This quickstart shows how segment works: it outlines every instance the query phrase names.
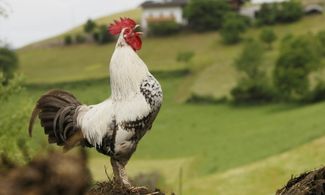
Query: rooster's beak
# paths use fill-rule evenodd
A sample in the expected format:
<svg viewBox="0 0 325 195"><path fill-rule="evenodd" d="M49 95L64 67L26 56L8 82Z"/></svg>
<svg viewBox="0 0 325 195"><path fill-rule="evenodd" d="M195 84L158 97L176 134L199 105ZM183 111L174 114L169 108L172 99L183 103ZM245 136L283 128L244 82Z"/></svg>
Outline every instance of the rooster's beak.
<svg viewBox="0 0 325 195"><path fill-rule="evenodd" d="M138 24L132 29L135 30L139 27L141 26Z"/></svg>
<svg viewBox="0 0 325 195"><path fill-rule="evenodd" d="M145 33L141 32L134 32L138 35L143 35ZM141 26L138 24L133 28L134 31L139 27Z"/></svg>

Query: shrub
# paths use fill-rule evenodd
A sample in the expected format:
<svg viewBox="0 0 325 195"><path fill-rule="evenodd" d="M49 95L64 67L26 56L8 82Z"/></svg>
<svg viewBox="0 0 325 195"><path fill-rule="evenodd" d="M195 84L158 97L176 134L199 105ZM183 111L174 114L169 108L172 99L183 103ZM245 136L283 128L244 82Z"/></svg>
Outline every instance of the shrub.
<svg viewBox="0 0 325 195"><path fill-rule="evenodd" d="M153 22L149 24L149 30L150 28L149 34L155 36L166 36L178 33L181 29L181 26L175 22L173 21L162 21L160 22Z"/></svg>
<svg viewBox="0 0 325 195"><path fill-rule="evenodd" d="M290 1L286 1L281 3L281 6L277 14L277 20L278 22L287 23L294 22L300 19L304 14L303 7L301 3L297 1L291 0Z"/></svg>
<svg viewBox="0 0 325 195"><path fill-rule="evenodd" d="M5 47L0 47L0 73L1 73L3 78L0 83L0 85L3 84L7 84L8 80L12 78L15 70L18 68L18 62L19 64L18 58L15 52Z"/></svg>
<svg viewBox="0 0 325 195"><path fill-rule="evenodd" d="M98 30L93 33L93 37L96 42L100 44L104 44L112 41L113 40L113 36L108 33L107 31L107 27L105 25L101 25L98 29Z"/></svg>
<svg viewBox="0 0 325 195"><path fill-rule="evenodd" d="M325 31L320 31L317 35L318 42L320 46L322 56L325 57Z"/></svg>
<svg viewBox="0 0 325 195"><path fill-rule="evenodd" d="M231 11L228 1L222 0L190 0L185 9L185 17L188 19L189 27L194 30L199 31L215 30L221 28L224 15L230 11Z"/></svg>
<svg viewBox="0 0 325 195"><path fill-rule="evenodd" d="M311 91L310 95L306 99L307 102L313 102L311 103L323 101L325 100L325 82L321 82L319 83L318 83L316 87Z"/></svg>
<svg viewBox="0 0 325 195"><path fill-rule="evenodd" d="M268 80L267 80L265 71L262 68L262 62L264 54L264 49L260 42L253 40L248 40L245 44L243 49L239 57L235 60L234 64L236 69L244 73L244 77L239 81L236 87L232 89L231 93L236 103L262 103L269 102L274 100L274 90L269 84Z"/></svg>
<svg viewBox="0 0 325 195"><path fill-rule="evenodd" d="M304 36L300 36L295 38L288 38L283 41L279 56L277 60L273 74L274 82L276 88L279 93L279 97L286 100L301 100L305 98L308 93L309 86L309 82L308 77L311 72L319 67L320 59L320 52L317 46L316 41L314 37L309 35Z"/></svg>
<svg viewBox="0 0 325 195"><path fill-rule="evenodd" d="M226 97L220 98L218 99L212 96L201 95L197 94L192 94L186 101L186 103L197 104L215 104L219 103L226 102Z"/></svg>
<svg viewBox="0 0 325 195"><path fill-rule="evenodd" d="M181 62L188 63L194 56L196 54L192 51L186 51L184 52L180 52L177 54L177 58L175 59L179 62Z"/></svg>
<svg viewBox="0 0 325 195"><path fill-rule="evenodd" d="M271 29L268 28L264 29L261 31L260 38L261 41L267 44L269 49L273 48L272 47L272 44L276 39L277 38L276 35L272 29Z"/></svg>
<svg viewBox="0 0 325 195"><path fill-rule="evenodd" d="M72 36L70 35L65 35L64 40L64 44L67 45L71 45L73 43L72 38Z"/></svg>
<svg viewBox="0 0 325 195"><path fill-rule="evenodd" d="M232 89L231 93L236 103L247 104L254 104L267 103L273 101L274 99L275 94L273 88L266 83L266 82L262 80L263 81L242 80L236 87Z"/></svg>
<svg viewBox="0 0 325 195"><path fill-rule="evenodd" d="M0 71L0 102L4 102L8 100L8 98L12 95L14 95L18 93L23 89L22 85L23 83L23 79L21 75L15 75L8 81ZM2 85L1 83L3 83L6 82L6 85Z"/></svg>
<svg viewBox="0 0 325 195"><path fill-rule="evenodd" d="M238 15L234 13L228 13L225 17L221 31L221 35L223 39L223 41L227 44L233 44L238 43L241 39L240 35L246 30L247 26L247 24L243 18Z"/></svg>
<svg viewBox="0 0 325 195"><path fill-rule="evenodd" d="M302 17L304 13L302 4L300 2L293 0L289 0L291 1L287 1L280 3L271 3L273 4L266 3L262 4L261 8L256 14L257 24L262 25L271 25L277 23L287 23L294 22L298 20Z"/></svg>
<svg viewBox="0 0 325 195"><path fill-rule="evenodd" d="M264 3L261 5L261 9L256 13L257 24L260 25L271 25L276 23L277 21L278 8L278 4L274 3L270 4L268 3Z"/></svg>
<svg viewBox="0 0 325 195"><path fill-rule="evenodd" d="M264 50L262 45L257 41L253 40L248 40L245 44L241 53L239 57L235 59L234 66L235 64L236 69L244 73L247 79L256 80L265 76L265 73L262 71L261 66L264 54Z"/></svg>
<svg viewBox="0 0 325 195"><path fill-rule="evenodd" d="M75 37L75 42L78 43L84 43L86 40L85 36L81 34L77 34Z"/></svg>
<svg viewBox="0 0 325 195"><path fill-rule="evenodd" d="M97 25L93 20L89 19L88 19L84 26L84 32L89 33L93 32L96 28L97 26Z"/></svg>

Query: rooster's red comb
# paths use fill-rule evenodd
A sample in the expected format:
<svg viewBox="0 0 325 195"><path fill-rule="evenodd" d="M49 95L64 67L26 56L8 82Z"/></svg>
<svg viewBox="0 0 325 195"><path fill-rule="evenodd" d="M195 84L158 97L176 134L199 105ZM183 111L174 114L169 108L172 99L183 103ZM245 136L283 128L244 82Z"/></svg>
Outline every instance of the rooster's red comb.
<svg viewBox="0 0 325 195"><path fill-rule="evenodd" d="M123 28L134 28L136 26L136 22L133 20L129 18L125 18L127 17L123 18L120 18L120 21L118 21L114 20L114 23L110 24L109 29L108 27L109 32L113 35L117 35L120 34Z"/></svg>

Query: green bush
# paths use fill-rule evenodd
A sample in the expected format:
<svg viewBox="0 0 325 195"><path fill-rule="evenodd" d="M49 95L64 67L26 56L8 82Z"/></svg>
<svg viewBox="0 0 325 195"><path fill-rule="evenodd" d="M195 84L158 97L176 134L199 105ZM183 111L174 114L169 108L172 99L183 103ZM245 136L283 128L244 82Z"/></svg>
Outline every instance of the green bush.
<svg viewBox="0 0 325 195"><path fill-rule="evenodd" d="M64 40L64 44L67 45L71 45L73 43L72 36L70 35L65 35Z"/></svg>
<svg viewBox="0 0 325 195"><path fill-rule="evenodd" d="M309 102L313 103L323 101L325 100L325 82L322 82L318 83L316 87L311 91L309 97L306 98L306 101Z"/></svg>
<svg viewBox="0 0 325 195"><path fill-rule="evenodd" d="M321 31L317 34L317 38L320 46L321 52L323 57L325 57L325 31Z"/></svg>
<svg viewBox="0 0 325 195"><path fill-rule="evenodd" d="M223 39L223 41L227 44L233 44L238 43L241 39L241 33L242 33L246 30L247 26L247 24L245 20L240 16L234 13L228 13L225 17L221 31L221 35Z"/></svg>
<svg viewBox="0 0 325 195"><path fill-rule="evenodd" d="M270 86L264 81L263 81L242 80L236 87L231 90L231 93L235 103L246 104L255 104L266 103L271 102L275 100L275 94L273 88Z"/></svg>
<svg viewBox="0 0 325 195"><path fill-rule="evenodd" d="M260 34L260 40L266 44L267 44L269 49L273 48L272 47L272 44L276 39L277 38L276 35L272 29L268 28L264 29L263 29Z"/></svg>
<svg viewBox="0 0 325 195"><path fill-rule="evenodd" d="M101 25L100 27L99 25L98 31L97 29L94 33L93 31L93 37L96 42L100 44L105 44L110 42L114 40L113 36L109 33L107 31L107 27L105 25Z"/></svg>
<svg viewBox="0 0 325 195"><path fill-rule="evenodd" d="M8 81L0 71L0 101L0 102L4 102L8 100L10 96L11 96L20 92L23 88L22 86L23 82L23 77L20 75L15 75ZM6 82L6 85L2 85L1 83L3 83Z"/></svg>
<svg viewBox="0 0 325 195"><path fill-rule="evenodd" d="M223 98L217 99L212 96L207 96L195 94L192 94L186 101L186 103L195 104L215 104L219 103L226 102L227 99L225 97Z"/></svg>
<svg viewBox="0 0 325 195"><path fill-rule="evenodd" d="M155 36L166 36L178 33L181 29L181 26L175 22L173 21L162 21L160 22L153 22L149 24L149 30L150 28L149 34Z"/></svg>
<svg viewBox="0 0 325 195"><path fill-rule="evenodd" d="M245 79L257 80L264 77L266 75L265 74L262 69L262 63L263 57L265 52L263 47L260 42L253 40L249 40L245 42L243 49L238 58L235 59L234 66L235 66L237 70L244 73Z"/></svg>
<svg viewBox="0 0 325 195"><path fill-rule="evenodd" d="M0 85L2 84L6 84L13 76L14 75L14 71L18 68L18 64L19 64L18 58L15 52L5 47L0 47L0 72L2 75L3 79L0 83Z"/></svg>
<svg viewBox="0 0 325 195"><path fill-rule="evenodd" d="M89 33L93 32L96 28L97 26L97 25L93 20L89 19L88 19L84 26L84 32Z"/></svg>
<svg viewBox="0 0 325 195"><path fill-rule="evenodd" d="M278 8L278 4L276 3L264 3L261 5L261 9L256 13L256 18L258 26L259 25L271 25L276 23L277 21Z"/></svg>
<svg viewBox="0 0 325 195"><path fill-rule="evenodd" d="M256 14L257 24L260 25L271 25L277 23L287 23L294 22L298 20L302 17L304 13L302 4L298 1L292 0L288 1L287 1L280 3L266 3L262 4L261 8Z"/></svg>
<svg viewBox="0 0 325 195"><path fill-rule="evenodd" d="M86 40L85 36L81 34L77 34L75 37L75 42L78 43L85 43L86 41Z"/></svg>
<svg viewBox="0 0 325 195"><path fill-rule="evenodd" d="M177 58L175 59L179 62L181 62L188 63L194 56L196 54L192 51L183 51L185 52L180 52L177 54Z"/></svg>
<svg viewBox="0 0 325 195"><path fill-rule="evenodd" d="M190 0L185 9L185 16L188 20L188 24L190 28L197 31L201 31L214 30L221 28L223 20L223 18L231 9L229 5L228 1L222 0Z"/></svg>
<svg viewBox="0 0 325 195"><path fill-rule="evenodd" d="M283 2L282 1L281 6L277 14L277 20L278 22L287 23L294 22L298 20L302 17L303 17L304 13L302 4L300 2L293 0L289 0L291 1Z"/></svg>
<svg viewBox="0 0 325 195"><path fill-rule="evenodd" d="M266 74L262 67L262 63L264 54L264 49L260 42L253 40L248 40L245 44L243 49L239 57L235 59L234 65L238 71L244 73L243 76L238 83L236 87L232 89L231 93L233 97L235 103L246 103L250 104L255 103L263 103L270 102L274 100L274 94L275 94L273 89L270 85L267 79Z"/></svg>
<svg viewBox="0 0 325 195"><path fill-rule="evenodd" d="M301 100L305 98L308 94L309 86L309 81L308 77L310 73L320 67L320 50L318 46L317 41L315 37L308 35L303 36L288 38L283 40L279 56L277 60L273 74L274 82L276 88L278 92L280 98L286 100Z"/></svg>

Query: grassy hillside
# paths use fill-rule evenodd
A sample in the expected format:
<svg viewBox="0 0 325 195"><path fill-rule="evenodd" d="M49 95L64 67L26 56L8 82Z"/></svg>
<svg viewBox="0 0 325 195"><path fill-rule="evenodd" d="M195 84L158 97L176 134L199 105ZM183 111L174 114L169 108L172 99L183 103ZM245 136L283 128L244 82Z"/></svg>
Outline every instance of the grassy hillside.
<svg viewBox="0 0 325 195"><path fill-rule="evenodd" d="M69 31L57 36L44 40L31 44L25 47L26 48L34 48L32 47L41 48L48 47L52 45L56 45L57 42L62 42L65 35L69 34L72 35L73 35L84 32L83 31L83 26L79 26L74 28ZM137 21L141 20L140 19L141 14L141 10L142 9L139 8L135 9L110 15L108 16L97 19L96 22L99 25L107 25L111 23L116 19L120 18L121 17L128 17L132 18Z"/></svg>
<svg viewBox="0 0 325 195"><path fill-rule="evenodd" d="M176 189L178 171L182 166L185 176L184 180L185 184L203 180L208 181L211 175L226 173L234 168L243 166L286 151L308 142L325 134L324 122L323 118L325 107L324 103L303 107L292 105L274 105L255 107L234 107L230 105L212 105L176 104L173 97L183 78L182 74L171 74L167 76L158 76L165 93L165 99L163 107L153 128L140 143L137 151L130 162L130 174L135 175L142 172L159 171L166 177L165 181L172 189ZM19 123L22 127L19 137L27 137L26 126L28 122L28 117L19 117L12 114L18 109L28 116L28 111L31 111L33 104L37 97L50 88L59 88L67 90L73 93L84 103L96 103L106 98L108 94L107 79L83 81L70 83L46 85L42 84L35 84L27 86L27 90L4 106L6 113L0 115L1 121L12 120ZM108 158L96 152L92 148L90 167L96 179L105 179L104 165L110 167ZM34 138L27 143L32 146L32 153L38 153L42 147L47 149L46 138L38 125L34 132ZM306 166L314 167L312 158L309 162L306 158ZM195 192L205 192L199 185L195 188ZM214 183L209 183L210 187L204 190L214 190ZM6 114L11 114L14 118L6 119ZM10 142L5 145L10 147ZM269 189L275 186L269 185ZM225 185L228 184L225 178ZM193 178L201 178L197 180Z"/></svg>
<svg viewBox="0 0 325 195"><path fill-rule="evenodd" d="M213 96L217 98L221 98L229 95L229 91L237 83L237 74L232 65L234 60L239 54L242 44L231 46L224 46L221 42L220 35L216 32L200 34L191 33L189 34L182 34L165 38L145 38L143 48L139 54L144 60L152 71L159 71L174 70L186 68L185 65L176 61L178 52L191 51L195 52L195 56L192 63L195 65L198 72L189 87L190 92L206 96ZM19 51L21 62L21 70L25 75L28 83L50 83L88 79L102 78L107 76L108 62L115 46L113 43L104 46L90 45L78 45L66 47L60 47L40 48L28 47ZM320 25L325 18L325 14L320 16L306 17L302 21L288 25L278 25L273 28L276 33L279 40L288 34L292 34L296 35L315 32L325 29L325 25ZM274 49L268 52L264 60L263 66L267 67L272 67L276 59L278 53L279 41L277 41L274 46ZM245 35L246 38L258 38L261 29L251 29Z"/></svg>
<svg viewBox="0 0 325 195"><path fill-rule="evenodd" d="M185 184L184 194L192 195L201 194L244 195L258 194L269 195L273 195L277 189L281 188L293 175L296 176L303 172L313 170L322 166L324 166L325 158L324 154L325 138L321 138L297 148L283 153L279 155L269 157L264 160L247 165L238 167L234 169L218 174L211 175L203 178L194 179Z"/></svg>
<svg viewBox="0 0 325 195"><path fill-rule="evenodd" d="M325 127L323 117L325 113L325 103L307 106L289 105L272 105L253 107L237 107L226 104L209 105L191 104L180 104L176 101L192 93L213 96L217 98L227 96L230 90L237 80L238 74L232 66L233 61L241 50L242 44L224 47L217 32L210 32L201 34L191 33L181 34L165 38L145 38L143 48L139 54L161 82L164 92L164 104L152 130L144 137L130 163L130 173L134 175L143 171L147 172L155 170L162 172L169 187L175 190L177 185L178 172L182 166L184 170L184 191L188 194L261 194L273 192L293 173L301 170L298 163L292 164L292 169L287 168L286 160L300 155L307 155L307 150L293 149L325 135ZM21 63L20 71L25 75L27 84L26 90L3 107L6 112L0 113L1 124L20 123L21 135L26 136L24 126L28 124L28 117L16 117L16 111L23 107L25 114L32 110L33 104L40 95L51 88L59 88L68 90L74 94L83 102L87 104L98 103L109 96L108 75L108 61L113 50L114 44L99 46L90 44L65 47L35 47L31 46L18 51ZM273 27L279 39L288 33L301 34L325 30L325 26L321 25L325 16L308 17L297 23L285 26L280 25ZM103 169L104 163L109 167L108 158L91 151L90 167L96 179L102 179L106 177ZM177 54L183 51L192 51L196 53L192 63L194 72L191 76L185 73L186 65L176 61ZM35 132L35 138L29 142L35 154L47 142L39 125ZM271 69L277 55L278 41L273 50L267 53L264 66ZM306 159L303 163L304 167L313 167L323 159L314 157L315 153L311 153L310 160ZM258 37L260 29L250 29L244 37ZM270 179L258 180L267 176L262 173L263 168L270 168ZM279 154L289 150L294 150L288 153L289 158L284 158ZM319 146L312 143L307 148L313 148ZM256 186L261 191L255 192L252 186ZM134 10L135 15L140 13Z"/></svg>

